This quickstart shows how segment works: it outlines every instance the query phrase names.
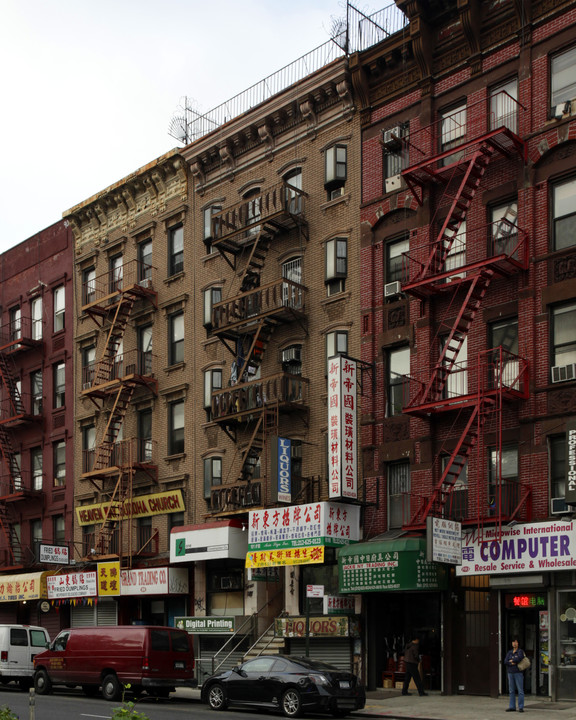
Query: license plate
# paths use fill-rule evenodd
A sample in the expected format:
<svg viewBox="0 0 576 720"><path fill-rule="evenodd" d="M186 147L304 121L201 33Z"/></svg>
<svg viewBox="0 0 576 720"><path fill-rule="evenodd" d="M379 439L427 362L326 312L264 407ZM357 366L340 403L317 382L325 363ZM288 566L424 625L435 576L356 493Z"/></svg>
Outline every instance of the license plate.
<svg viewBox="0 0 576 720"><path fill-rule="evenodd" d="M177 669L185 669L185 663L180 661L174 663L174 668Z"/></svg>
<svg viewBox="0 0 576 720"><path fill-rule="evenodd" d="M340 680L339 683L339 687L342 689L349 689L350 687L350 681L346 680Z"/></svg>

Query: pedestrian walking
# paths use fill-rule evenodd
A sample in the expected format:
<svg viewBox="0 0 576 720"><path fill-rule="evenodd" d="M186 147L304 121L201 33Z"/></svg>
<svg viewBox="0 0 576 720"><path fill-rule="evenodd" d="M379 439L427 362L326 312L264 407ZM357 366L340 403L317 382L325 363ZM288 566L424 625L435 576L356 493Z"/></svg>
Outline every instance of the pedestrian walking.
<svg viewBox="0 0 576 720"><path fill-rule="evenodd" d="M519 644L518 637L512 637L512 647L507 653L504 662L507 671L509 691L509 706L505 712L516 711L516 691L518 695L518 712L524 712L524 673L518 666L525 657L524 651L519 648Z"/></svg>
<svg viewBox="0 0 576 720"><path fill-rule="evenodd" d="M407 644L404 651L404 659L406 671L403 684L402 695L411 695L408 691L410 681L413 677L417 689L420 696L426 696L423 685L418 668L420 657L419 637L415 637L412 641Z"/></svg>

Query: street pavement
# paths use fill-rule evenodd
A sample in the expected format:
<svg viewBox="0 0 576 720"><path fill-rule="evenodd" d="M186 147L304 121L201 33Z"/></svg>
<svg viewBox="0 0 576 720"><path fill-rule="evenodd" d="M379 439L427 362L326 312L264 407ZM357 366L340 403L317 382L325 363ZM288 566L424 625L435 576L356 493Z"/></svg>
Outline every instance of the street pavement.
<svg viewBox="0 0 576 720"><path fill-rule="evenodd" d="M352 718L359 716L425 720L501 720L519 716L510 714L504 715L508 704L508 695L496 699L483 696L457 695L446 696L432 691L427 697L421 697L415 692L409 696L402 696L400 692L395 690L367 691L367 700L365 709L350 714ZM576 702L551 702L545 698L526 696L523 718L528 713L533 719L544 720L576 720ZM178 688L172 696L200 701L200 691L195 689Z"/></svg>

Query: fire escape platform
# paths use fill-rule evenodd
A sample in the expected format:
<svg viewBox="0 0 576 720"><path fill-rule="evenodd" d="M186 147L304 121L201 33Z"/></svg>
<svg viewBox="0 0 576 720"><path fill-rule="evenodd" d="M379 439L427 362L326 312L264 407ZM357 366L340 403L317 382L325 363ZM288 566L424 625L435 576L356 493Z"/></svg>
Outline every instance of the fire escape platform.
<svg viewBox="0 0 576 720"><path fill-rule="evenodd" d="M157 395L158 380L154 377L135 373L131 373L118 378L112 379L106 382L99 383L81 391L81 397L104 399L117 392L122 385L140 385L150 389Z"/></svg>
<svg viewBox="0 0 576 720"><path fill-rule="evenodd" d="M526 399L526 395L524 392L510 388L505 388L501 389L495 388L490 390L484 390L481 395L478 393L473 393L444 399L440 399L412 406L406 406L403 410L404 414L419 416L427 416L433 413L438 413L454 411L458 411L465 408L477 406L481 399L490 404L494 404L499 395L508 400L517 400Z"/></svg>

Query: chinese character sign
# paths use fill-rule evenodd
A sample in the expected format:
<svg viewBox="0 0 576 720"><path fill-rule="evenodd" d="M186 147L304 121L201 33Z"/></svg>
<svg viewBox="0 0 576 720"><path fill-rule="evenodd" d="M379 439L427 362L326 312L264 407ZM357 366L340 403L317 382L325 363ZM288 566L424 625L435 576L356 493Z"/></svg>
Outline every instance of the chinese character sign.
<svg viewBox="0 0 576 720"><path fill-rule="evenodd" d="M342 356L335 356L328 360L328 432L329 494L330 498L343 497L357 499L357 366L355 361Z"/></svg>
<svg viewBox="0 0 576 720"><path fill-rule="evenodd" d="M98 596L113 596L120 595L120 564L117 560L110 562L102 562L98 563Z"/></svg>

